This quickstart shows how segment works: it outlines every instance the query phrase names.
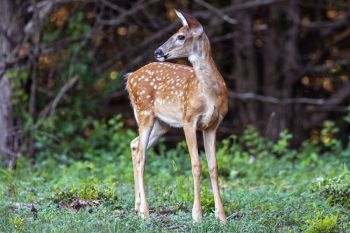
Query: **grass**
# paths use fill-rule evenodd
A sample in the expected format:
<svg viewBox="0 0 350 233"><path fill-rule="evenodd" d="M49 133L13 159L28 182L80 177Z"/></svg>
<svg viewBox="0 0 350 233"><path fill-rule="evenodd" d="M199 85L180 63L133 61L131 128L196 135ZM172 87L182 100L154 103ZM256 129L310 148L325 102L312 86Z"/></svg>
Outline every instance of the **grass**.
<svg viewBox="0 0 350 233"><path fill-rule="evenodd" d="M134 202L132 165L130 155L126 149L115 155L113 151L95 150L95 157L89 156L89 160L60 161L52 158L47 158L35 164L20 159L16 170L12 171L4 169L0 170L0 232L255 232L302 232L313 233L350 232L349 207L343 196L340 203L335 202L336 191L327 196L322 185L326 179L328 184L338 177L347 172L346 167L350 160L347 154L339 155L328 152L320 155L311 150L295 151L284 151L285 156L279 158L262 150L252 157L250 152L225 141L218 149L220 180L226 213L230 222L224 226L217 222L214 217L214 205L204 154L201 155L203 167L202 188L203 220L199 223L193 223L191 217L193 191L189 157L184 143L180 143L177 147L169 150L162 144L148 153L145 178L148 198L151 209L151 219L143 220L136 217L133 211ZM347 180L341 184L342 191L350 186Z"/></svg>

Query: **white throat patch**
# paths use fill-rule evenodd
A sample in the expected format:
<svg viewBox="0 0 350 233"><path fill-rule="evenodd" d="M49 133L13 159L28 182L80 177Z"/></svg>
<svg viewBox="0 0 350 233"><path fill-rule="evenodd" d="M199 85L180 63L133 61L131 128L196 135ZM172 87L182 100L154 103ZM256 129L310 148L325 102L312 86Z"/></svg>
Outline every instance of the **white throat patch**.
<svg viewBox="0 0 350 233"><path fill-rule="evenodd" d="M192 64L195 63L198 58L198 55L194 54L193 54L189 56L188 59Z"/></svg>

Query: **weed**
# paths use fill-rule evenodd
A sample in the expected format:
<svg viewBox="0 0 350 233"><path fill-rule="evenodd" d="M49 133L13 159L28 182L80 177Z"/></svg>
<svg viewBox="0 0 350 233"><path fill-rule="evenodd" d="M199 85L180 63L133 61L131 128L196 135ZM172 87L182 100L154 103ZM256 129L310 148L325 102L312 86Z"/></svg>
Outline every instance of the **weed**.
<svg viewBox="0 0 350 233"><path fill-rule="evenodd" d="M322 212L317 212L314 218L313 219L309 218L306 221L307 225L305 231L303 232L308 233L339 233L340 231L337 225L337 218L339 218L335 215L324 216Z"/></svg>

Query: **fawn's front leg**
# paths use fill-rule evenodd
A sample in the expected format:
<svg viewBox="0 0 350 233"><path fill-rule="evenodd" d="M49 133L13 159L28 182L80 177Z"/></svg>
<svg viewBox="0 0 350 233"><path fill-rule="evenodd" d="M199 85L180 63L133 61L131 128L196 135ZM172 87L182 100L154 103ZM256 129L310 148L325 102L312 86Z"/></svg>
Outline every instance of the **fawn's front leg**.
<svg viewBox="0 0 350 233"><path fill-rule="evenodd" d="M197 143L196 134L196 128L192 126L184 126L184 130L188 148L191 158L192 173L194 181L194 201L192 211L192 217L195 222L197 222L201 220L202 216L202 209L200 201L200 186L201 166L201 162L199 158Z"/></svg>
<svg viewBox="0 0 350 233"><path fill-rule="evenodd" d="M215 206L215 217L221 221L222 223L226 224L227 222L222 202L221 200L219 187L218 180L218 171L216 155L215 147L216 135L216 129L207 129L209 130L204 130L203 133L204 144L207 160L208 165L208 169L211 181L214 198Z"/></svg>

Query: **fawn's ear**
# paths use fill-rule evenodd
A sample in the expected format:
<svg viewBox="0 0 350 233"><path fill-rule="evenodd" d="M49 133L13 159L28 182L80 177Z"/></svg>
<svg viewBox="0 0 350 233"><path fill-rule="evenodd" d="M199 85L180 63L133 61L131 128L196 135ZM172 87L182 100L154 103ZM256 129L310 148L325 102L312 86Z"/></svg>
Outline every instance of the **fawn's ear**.
<svg viewBox="0 0 350 233"><path fill-rule="evenodd" d="M203 32L203 28L201 24L199 23L197 19L196 19L192 16L188 14L180 12L176 10L175 9L176 14L179 18L180 19L183 26L189 28L193 36L200 36Z"/></svg>
<svg viewBox="0 0 350 233"><path fill-rule="evenodd" d="M188 27L188 24L185 18L182 13L177 10L175 10L175 12L178 17L181 21L181 22L184 27Z"/></svg>

